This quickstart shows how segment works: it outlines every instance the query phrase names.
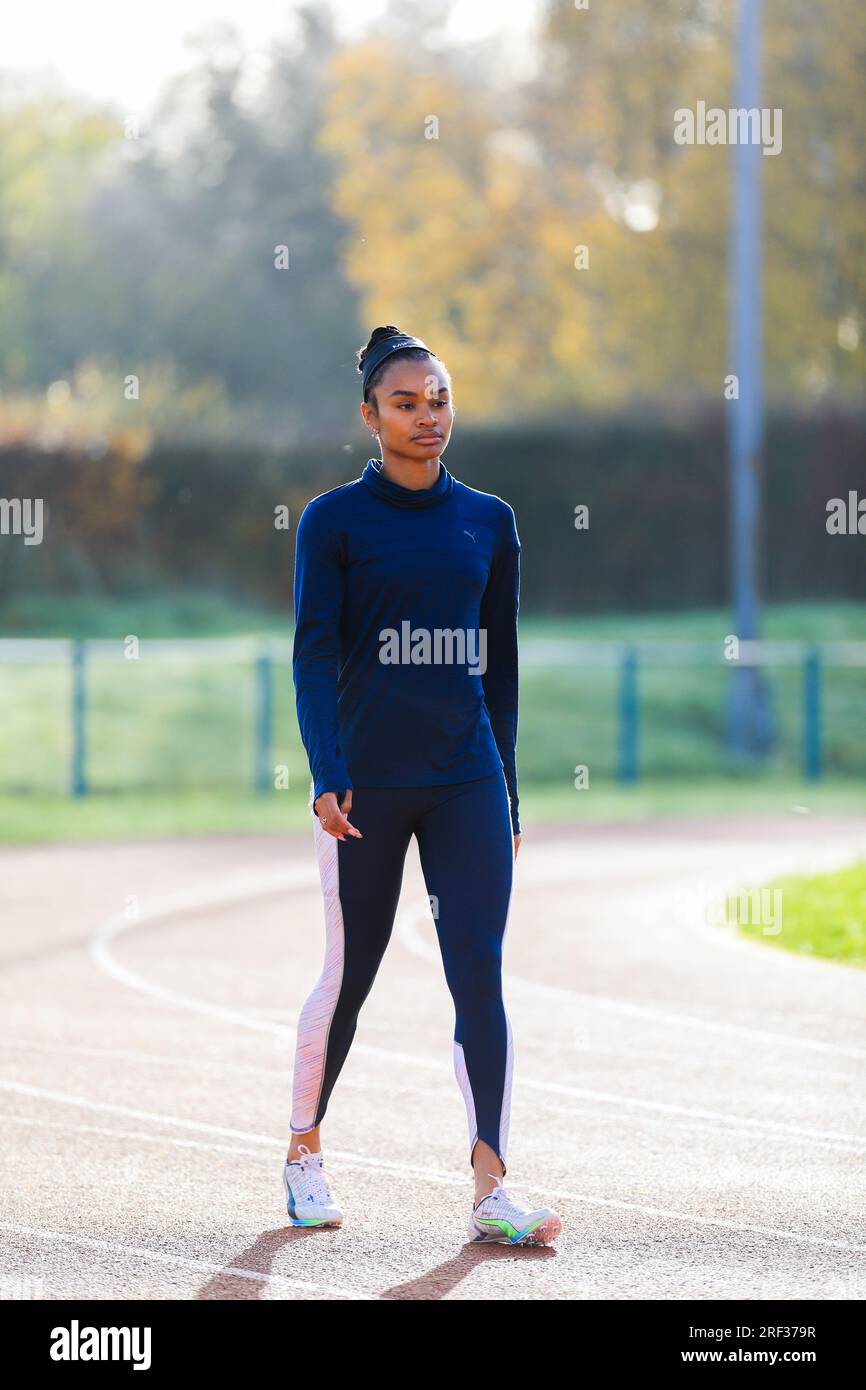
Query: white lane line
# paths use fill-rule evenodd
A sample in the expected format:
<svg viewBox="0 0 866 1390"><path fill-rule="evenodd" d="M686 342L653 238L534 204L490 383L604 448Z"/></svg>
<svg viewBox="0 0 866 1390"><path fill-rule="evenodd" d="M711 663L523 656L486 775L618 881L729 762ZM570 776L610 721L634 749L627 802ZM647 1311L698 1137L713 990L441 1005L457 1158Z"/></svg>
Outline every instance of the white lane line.
<svg viewBox="0 0 866 1390"><path fill-rule="evenodd" d="M152 1111L143 1110L113 1102L105 1102L14 1081L0 1080L0 1090L88 1110L124 1116L191 1131L277 1147L284 1157L286 1145L285 1138L276 1139L271 1135L247 1131ZM328 1147L328 1157L337 1163L377 1170L385 1169L396 1174L430 1178L445 1183L466 1186L467 1174L460 1176L435 1167L407 1164L376 1157L370 1158L355 1152Z"/></svg>
<svg viewBox="0 0 866 1390"><path fill-rule="evenodd" d="M304 869L230 879L223 888L209 888L185 892L159 901L132 920L121 914L105 923L92 939L89 950L98 965L120 982L170 1003L265 1032L279 1031L287 1041L296 1036L296 1029L273 1025L269 1019L254 1020L244 1011L229 1009L169 990L120 965L112 956L108 944L118 936L144 926L161 923L174 916L194 913L281 893L310 887L313 875ZM857 1060L866 1059L866 1050L767 1030L754 1029L549 985L510 974L503 977L508 987L538 998L557 1000L673 1026L680 1026L716 1034L848 1057ZM419 935L416 924L421 915L430 920L426 899L421 904L403 909L397 915L395 930L406 948L429 963L440 963L437 949ZM395 1057L409 1065L433 1066L450 1072L450 1065L435 1063L412 1054L392 1054L356 1042L352 1047L371 1056ZM543 874L538 881L548 882Z"/></svg>
<svg viewBox="0 0 866 1390"><path fill-rule="evenodd" d="M139 1145L145 1143L155 1146L194 1150L208 1153L247 1158L252 1157L259 1159L263 1157L261 1148L246 1147L239 1145L221 1144L213 1140L199 1140L103 1125L93 1125L71 1122L67 1120L50 1120L41 1116L35 1117L19 1115L9 1111L0 1111L2 1122L8 1126L15 1124L33 1129L58 1130L122 1140ZM282 1163L283 1153L274 1160L277 1164Z"/></svg>
<svg viewBox="0 0 866 1390"><path fill-rule="evenodd" d="M205 1133L269 1144L275 1142L270 1135L252 1133L230 1127L173 1116L112 1102L101 1101L10 1080L0 1080L0 1090L105 1113L121 1115L154 1123L169 1125Z"/></svg>
<svg viewBox="0 0 866 1390"><path fill-rule="evenodd" d="M244 1064L216 1061L212 1062L196 1058L135 1050L94 1045L72 1044L65 1041L50 1043L39 1040L28 1040L1 1038L0 1051L7 1049L28 1052L46 1053L52 1055L89 1057L102 1060L123 1061L179 1068L184 1071L195 1070L225 1075L270 1077L279 1080L285 1076L285 1067L268 1067L252 1064Z"/></svg>
<svg viewBox="0 0 866 1390"><path fill-rule="evenodd" d="M296 869L263 875L237 877L227 882L224 889L210 888L185 892L154 903L131 920L121 913L104 924L93 936L88 949L96 963L119 982L177 1006L193 1009L226 1022L233 1022L262 1031L274 1031L269 1019L253 1020L248 1014L192 998L155 983L121 965L111 956L110 943L121 935L146 926L161 923L173 916L198 912L311 887L312 872ZM866 1049L712 1020L605 996L588 994L527 979L511 974L503 976L506 985L529 996L647 1020L656 1023L860 1060L866 1059ZM399 911L395 927L406 948L430 962L440 962L437 950L422 939L412 921L426 912L424 903ZM417 1057L402 1053L397 1059L409 1065L430 1065ZM296 1029L282 1028L284 1036L294 1038ZM355 1043L352 1047L364 1051L364 1045ZM548 882L543 874L537 881ZM384 1055L375 1050L368 1055Z"/></svg>
<svg viewBox="0 0 866 1390"><path fill-rule="evenodd" d="M739 839L708 844L706 840L674 847L670 841L641 843L632 838L624 864L621 838L600 843L582 843L578 840L533 843L526 859L522 853L516 862L516 873L532 883L563 885L570 883L607 885L616 880L632 886L636 876L653 884L674 882L688 891L688 883L706 876L714 878L722 873L728 885L742 877L767 879L788 874L818 873L844 867L863 856L866 845L866 818L861 815L857 829L849 828L852 838L821 845L780 843L779 837ZM765 866L769 859L775 864L768 873ZM581 826L574 827L579 837Z"/></svg>
<svg viewBox="0 0 866 1390"><path fill-rule="evenodd" d="M65 1042L49 1043L16 1039L1 1039L0 1051L5 1049L67 1057L75 1056L178 1068L185 1072L197 1070L223 1077L230 1075L269 1078L283 1085L286 1073L285 1067L266 1067L250 1064L211 1062L193 1058L126 1049L70 1044ZM416 1084L401 1086L395 1084L393 1080L378 1081L365 1077L360 1081L349 1076L341 1076L341 1088L366 1092L373 1090L386 1092L392 1096L411 1092L412 1096L439 1097L453 1094L453 1072L449 1078L452 1084L432 1087L423 1087Z"/></svg>
<svg viewBox="0 0 866 1390"><path fill-rule="evenodd" d="M219 1144L212 1140L198 1140L194 1138L179 1138L173 1134L154 1134L144 1130L111 1129L106 1125L74 1125L68 1120L33 1119L30 1115L14 1115L13 1111L0 1111L0 1118L6 1126L21 1125L28 1129L51 1130L55 1129L77 1134L98 1134L105 1137L128 1141L132 1144L152 1144L167 1148L194 1148L208 1154L226 1154L234 1158L255 1156L261 1159L261 1151L241 1147L237 1144ZM689 1134L719 1134L719 1129L713 1126L650 1118L641 1115L641 1125L655 1126L659 1129L687 1129ZM596 1120L596 1112L591 1109L578 1109L571 1105L552 1105L549 1110L572 1119L579 1115L588 1120ZM831 1152L857 1154L855 1148L848 1150L833 1144L824 1144L819 1146ZM328 1162L331 1162L331 1148L328 1148ZM337 1162L335 1168L341 1168L343 1162ZM365 1165L347 1164L348 1168Z"/></svg>
<svg viewBox="0 0 866 1390"><path fill-rule="evenodd" d="M248 891L237 884L230 887L228 896L224 899L217 890L203 890L201 894L188 893L158 902L131 920L121 913L110 919L99 928L89 943L89 952L96 965L117 982L168 1004L280 1038L286 1047L296 1037L298 1029L276 1023L270 1019L253 1017L245 1011L215 1004L168 988L121 964L112 954L111 945L118 938L140 928L163 923L173 917L246 901L307 885L307 874L284 874L270 877L266 882L259 878L250 880ZM377 1047L355 1041L353 1051L363 1055L438 1072L443 1075L453 1076L452 1062ZM274 877L280 881L275 887Z"/></svg>
<svg viewBox="0 0 866 1390"><path fill-rule="evenodd" d="M42 1040L0 1037L0 1051L10 1050L131 1062L215 1073L220 1076L229 1075L270 1077L279 1080L285 1076L285 1068L226 1062L210 1062L199 1059L132 1049L70 1043L66 1041L46 1042ZM584 1055L678 1063L681 1059L677 1053L659 1053L636 1046L617 1047L581 1042L554 1041L546 1043L526 1038L521 1047L523 1057L533 1053L570 1052ZM806 1080L847 1082L853 1087L858 1086L858 1078L850 1072L828 1071L802 1071L802 1064L784 1062L776 1068L764 1068L764 1073L786 1075L792 1067L800 1066L796 1074L800 1082ZM366 1077L362 1082L341 1075L340 1087L394 1090L394 1082L377 1082ZM413 1094L430 1095L451 1094L451 1088L445 1086L422 1090L413 1085ZM381 1024L373 1025L365 1023L367 1031L389 1032L391 1025ZM712 1060L720 1065L728 1065L726 1057L717 1056ZM803 1101L802 1091L795 1099ZM275 1041L275 1052L282 1050Z"/></svg>
<svg viewBox="0 0 866 1390"><path fill-rule="evenodd" d="M796 1243L866 1255L866 1246L752 1223L736 1222L616 1199L610 1199L573 1192L568 1189L544 1187L547 1199L555 1198L630 1213L636 1212L656 1218L740 1233L751 1232ZM271 1137L166 1115L134 1110L130 1107L87 1100L16 1083L0 1082L0 1088L20 1092L86 1109L111 1112L153 1120L162 1124L238 1138L255 1143L277 1144L282 1142ZM386 1170L402 1177L430 1180L444 1185L466 1187L467 1176L432 1167L397 1162L378 1157L372 1158L349 1152L329 1149L329 1158L334 1159L334 1166L359 1167L375 1171ZM523 1183L525 1190L539 1190Z"/></svg>
<svg viewBox="0 0 866 1390"><path fill-rule="evenodd" d="M301 871L227 881L224 894L218 889L208 888L176 894L159 900L149 907L141 907L133 914L120 913L109 919L93 936L88 947L90 955L97 965L116 981L168 1004L202 1013L224 1022L237 1023L251 1029L281 1036L287 1041L295 1037L296 1030L265 1019L257 1019L242 1011L203 1001L167 988L121 965L112 955L111 944L122 935L153 925L162 924L174 917L223 908L237 902L245 903L252 899L308 885L310 875Z"/></svg>
<svg viewBox="0 0 866 1390"><path fill-rule="evenodd" d="M669 1124L669 1119L655 1119L657 1115L681 1121L678 1127L699 1132L748 1137L758 1133L768 1140L777 1139L781 1142L800 1141L840 1154L866 1153L866 1140L848 1133L801 1128L785 1123L657 1101L652 1101L555 1083L522 1081L519 1084L562 1094L593 1103L595 1109L600 1104L613 1106L612 1118L632 1124ZM66 1099L65 1093L59 1093L20 1082L0 1080L0 1089L52 1099ZM106 1102L93 1102L113 1113L123 1113L157 1122L161 1121L161 1112L144 1112ZM392 1096L398 1093L393 1083L377 1083L347 1079L346 1086L366 1093L372 1089L386 1090ZM450 1097L453 1087L435 1089L411 1087L412 1096ZM551 1112L574 1116L587 1113L573 1107L559 1106L543 1097L542 1104ZM231 1135L241 1132L227 1129L216 1131L209 1124L189 1121L190 1126ZM88 1106L86 1098L78 1097L77 1102ZM716 1124L700 1124L703 1119ZM168 1119L165 1123L181 1123Z"/></svg>
<svg viewBox="0 0 866 1390"><path fill-rule="evenodd" d="M750 1232L784 1240L794 1243L866 1255L866 1246L769 1227L756 1224L727 1221L721 1218L688 1215L668 1209L617 1200L586 1196L555 1189L548 1189L554 1199L571 1200L593 1206L601 1206L629 1212L638 1212L652 1217L742 1233Z"/></svg>
<svg viewBox="0 0 866 1390"><path fill-rule="evenodd" d="M192 892L157 903L131 920L120 914L111 919L98 930L89 946L95 962L112 977L127 986L148 993L167 1003L282 1038L285 1045L297 1032L269 1020L251 1018L244 1012L217 1005L167 989L115 961L109 945L120 936L147 925L160 924L172 916L224 903L217 889L209 888L199 896ZM682 1106L526 1077L519 1073L519 1085L544 1093L698 1119L720 1121L726 1125L766 1134L838 1142L848 1146L862 1144L858 1136L842 1132L798 1127L784 1123L692 1106ZM396 1062L453 1077L452 1062L365 1044L355 1039L353 1052L392 1064ZM398 912L396 928L408 947L428 961L439 961L437 950L420 936L414 923L425 909L425 903ZM229 884L229 901L244 901L244 884L251 885L250 897L258 897L276 892L272 878L266 882L258 877ZM290 887L306 882L308 875L292 873L283 877ZM561 992L568 1001L595 1002L594 997ZM530 985L518 977L505 977L506 985ZM662 1022L680 1022L679 1015L662 1015ZM546 994L551 987L531 985ZM703 1027L705 1020L695 1020Z"/></svg>
<svg viewBox="0 0 866 1390"><path fill-rule="evenodd" d="M631 1126L662 1129L663 1131L680 1130L693 1134L702 1134L720 1136L732 1142L737 1138L753 1138L753 1132L748 1130L740 1134L738 1125L726 1125L723 1130L718 1124L701 1124L696 1121L630 1114L619 1116L620 1120L626 1118ZM788 1133L777 1137L787 1145L801 1143L820 1148L829 1153L856 1155L866 1152L866 1142L851 1138L847 1142L826 1140L814 1136L812 1131L804 1134ZM548 1101L544 1103L547 1111L574 1119L580 1117L593 1121L598 1119L597 1111L591 1108L579 1109L573 1106L558 1106ZM768 1140L778 1136L767 1135Z"/></svg>
<svg viewBox="0 0 866 1390"><path fill-rule="evenodd" d="M569 989L545 984L503 972L503 986L528 996L643 1019L650 1022L696 1030L712 1034L745 1039L861 1060L866 1059L865 1049L717 1021L598 995L592 995ZM409 952L433 964L441 963L437 947L423 938L416 925L422 918L436 928L428 908L423 904L398 911L395 928L401 942Z"/></svg>
<svg viewBox="0 0 866 1390"><path fill-rule="evenodd" d="M93 1249L148 1259L162 1264L181 1267L203 1274L232 1276L313 1294L339 1298L379 1301L380 1296L342 1287L316 1283L277 1274L271 1274L153 1250L102 1239L15 1223L0 1221L0 1229L52 1241L63 1241Z"/></svg>

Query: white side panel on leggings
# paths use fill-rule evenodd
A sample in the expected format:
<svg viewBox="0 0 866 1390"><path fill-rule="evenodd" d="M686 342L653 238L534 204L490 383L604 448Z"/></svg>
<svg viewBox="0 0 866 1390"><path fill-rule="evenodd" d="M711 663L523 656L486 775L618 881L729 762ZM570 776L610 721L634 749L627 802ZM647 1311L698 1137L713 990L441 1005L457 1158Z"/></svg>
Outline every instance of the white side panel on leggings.
<svg viewBox="0 0 866 1390"><path fill-rule="evenodd" d="M313 1130L324 1077L328 1037L342 982L345 956L345 936L343 915L339 892L338 840L324 831L316 814L312 810L312 783L309 806L313 815L314 837L324 903L326 931L325 959L321 973L301 1012L298 1024L294 1071L291 1129L296 1133Z"/></svg>
<svg viewBox="0 0 866 1390"><path fill-rule="evenodd" d="M500 1123L500 1153L503 1163L507 1163L507 1151L509 1139L512 1087L514 1063L514 1041L510 1019L503 999L507 1028L507 1051L502 1111ZM512 864L512 882L502 939L503 951L510 923L513 900L513 878L514 868Z"/></svg>
<svg viewBox="0 0 866 1390"><path fill-rule="evenodd" d="M464 1099L467 1114L470 1138L469 1152L471 1157L478 1136L476 1116L473 1096L462 1045L453 1039L453 1056L455 1073Z"/></svg>
<svg viewBox="0 0 866 1390"><path fill-rule="evenodd" d="M507 1029L507 1052L503 1098L503 1105L500 1123L500 1153L503 1163L507 1163L507 1154L509 1138L514 1052L513 1034L509 1017L506 1009L505 1013Z"/></svg>

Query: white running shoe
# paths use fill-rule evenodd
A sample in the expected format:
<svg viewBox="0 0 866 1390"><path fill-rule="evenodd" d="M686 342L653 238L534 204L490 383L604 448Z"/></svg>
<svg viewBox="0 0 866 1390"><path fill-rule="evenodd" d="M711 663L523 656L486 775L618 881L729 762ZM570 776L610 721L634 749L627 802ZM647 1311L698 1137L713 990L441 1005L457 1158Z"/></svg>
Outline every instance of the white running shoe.
<svg viewBox="0 0 866 1390"><path fill-rule="evenodd" d="M343 1220L343 1211L334 1200L323 1170L323 1156L320 1152L312 1153L306 1145L300 1144L301 1157L295 1160L285 1160L283 1167L283 1184L286 1196L287 1211L291 1224L297 1226L340 1226Z"/></svg>
<svg viewBox="0 0 866 1390"><path fill-rule="evenodd" d="M470 1238L473 1243L494 1242L508 1244L535 1245L551 1245L562 1230L562 1221L558 1213L549 1207L529 1210L510 1196L495 1174L488 1174L497 1181L494 1190L473 1206L468 1225Z"/></svg>

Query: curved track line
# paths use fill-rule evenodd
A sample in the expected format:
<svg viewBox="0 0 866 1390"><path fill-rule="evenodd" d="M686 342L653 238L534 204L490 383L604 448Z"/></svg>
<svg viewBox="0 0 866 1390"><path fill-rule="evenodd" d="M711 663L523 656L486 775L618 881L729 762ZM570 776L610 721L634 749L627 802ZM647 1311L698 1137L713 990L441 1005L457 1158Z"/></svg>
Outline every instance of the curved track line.
<svg viewBox="0 0 866 1390"><path fill-rule="evenodd" d="M866 1050L767 1030L755 1029L637 1004L604 996L588 994L562 987L553 986L511 974L503 974L503 981L506 986L527 995L643 1019L651 1022L694 1029L709 1033L843 1056L856 1060L866 1059ZM432 963L439 963L439 956L435 947L418 934L417 920L423 917L433 923L428 910L423 905L399 912L397 920L400 940L410 952Z"/></svg>
<svg viewBox="0 0 866 1390"><path fill-rule="evenodd" d="M7 1125L15 1124L48 1130L57 1129L69 1132L98 1134L140 1144L144 1142L172 1147L196 1149L213 1154L220 1153L232 1156L260 1156L260 1151L217 1143L212 1140L207 1142L167 1135L102 1126L77 1124L19 1115L9 1111L0 1111L0 1120ZM642 1124L684 1129L691 1133L719 1134L719 1128L708 1125L699 1125L692 1122L680 1123L661 1118L642 1117ZM576 1115L594 1117L594 1110L577 1110L573 1107L559 1107L550 1105L550 1111L572 1117ZM829 1152L855 1154L860 1151L856 1147L846 1148L842 1145L809 1140ZM786 1136L788 1142L796 1142L792 1136ZM349 1163L349 1167L362 1165Z"/></svg>
<svg viewBox="0 0 866 1390"><path fill-rule="evenodd" d="M70 1044L66 1042L48 1043L37 1041L0 1039L0 1048L53 1055L76 1056L132 1062L138 1064L180 1068L185 1071L198 1070L224 1077L229 1075L269 1078L281 1083L285 1078L285 1067L267 1067L249 1064L210 1062L199 1059L127 1049ZM453 1095L453 1085L430 1086L395 1086L393 1081L376 1081L365 1077L362 1081L349 1077L341 1077L341 1087L364 1092L372 1090L385 1090L393 1096L404 1090L411 1090L413 1096L439 1097Z"/></svg>
<svg viewBox="0 0 866 1390"><path fill-rule="evenodd" d="M296 1036L296 1030L278 1026L266 1019L256 1020L238 1010L231 1010L172 991L115 962L107 945L116 937L140 927L161 923L173 916L215 908L310 886L310 876L304 871L282 871L262 880L260 876L230 886L224 896L219 890L201 890L158 902L131 921L119 913L96 932L89 942L90 954L97 964L120 982L173 1004L264 1032L275 1032L288 1039ZM502 976L507 986L536 997L580 1004L585 1007L706 1032L862 1060L866 1059L866 1050L767 1030L754 1029L553 986L511 974ZM407 948L429 962L440 962L436 950L419 936L409 920L426 912L423 906L399 911L396 921L399 937ZM396 1054L356 1042L352 1048L376 1057L397 1057L408 1065L433 1066L451 1075L451 1066L410 1054Z"/></svg>
<svg viewBox="0 0 866 1390"><path fill-rule="evenodd" d="M264 1018L257 1018L244 1011L223 1006L172 990L121 964L114 957L110 948L112 941L141 927L159 924L186 913L199 913L208 909L284 892L298 886L293 875L284 877L278 888L254 882L249 892L234 891L225 899L211 890L200 895L185 894L183 900L171 899L158 903L131 920L120 914L108 920L91 938L88 949L93 960L103 971L119 983L172 1005L280 1038L286 1044L296 1037L297 1030ZM451 1063L413 1054L400 1053L355 1041L353 1050L373 1058L399 1061L407 1065L437 1071L450 1077L453 1073Z"/></svg>
<svg viewBox="0 0 866 1390"><path fill-rule="evenodd" d="M683 1224L728 1230L741 1233L750 1232L801 1244L866 1255L866 1246L748 1223L730 1221L615 1199L604 1198L557 1188L544 1188L549 1197L630 1213L634 1212ZM162 1115L104 1102L92 1102L85 1099L11 1082L0 1082L0 1089L7 1089L89 1109L104 1110L154 1119L160 1123L230 1135L255 1142L277 1143L271 1138L177 1117ZM465 1174L458 1175L445 1170L346 1153L334 1150L330 1152L337 1163L379 1170L386 1169L399 1175L436 1181L451 1186L466 1187Z"/></svg>
<svg viewBox="0 0 866 1390"><path fill-rule="evenodd" d="M209 1275L228 1275L258 1282L280 1285L296 1290L346 1299L379 1300L379 1295L360 1293L355 1290L320 1284L276 1274L253 1271L203 1260L175 1255L98 1238L77 1235L20 1224L0 1221L0 1229L54 1241L64 1241L94 1249L149 1259L164 1264L178 1266Z"/></svg>
<svg viewBox="0 0 866 1390"><path fill-rule="evenodd" d="M296 1031L264 1019L250 1018L247 1014L168 990L116 962L109 949L109 942L142 926L160 923L187 912L200 912L210 906L223 906L225 901L244 901L298 885L299 874L289 873L278 890L273 881L264 884L257 875L248 894L236 883L224 901L218 890L208 889L201 894L189 893L160 902L131 920L120 914L108 921L94 936L90 948L94 960L107 973L124 984L178 1006L286 1039L296 1036ZM777 1122L694 1107L682 1106L521 1076L519 1085L546 1093L704 1120L709 1119L767 1134L840 1142L848 1147L862 1143L858 1137L835 1131L806 1129ZM356 1040L352 1048L361 1054L390 1063L395 1061L452 1076L452 1064L423 1056L376 1047ZM425 911L425 903L397 914L397 926L401 941L427 961L440 961L435 948L424 941L411 923ZM505 976L505 984L521 989L540 990L546 998L554 987L536 985L519 977ZM596 1002L595 998L563 990L554 993L572 1001ZM679 1022L681 1016L662 1014L662 1022ZM692 1021L711 1030L722 1025L707 1025L700 1019ZM780 1040L799 1042L781 1034ZM302 885L306 886L308 875L302 874ZM832 1044L821 1045L832 1050Z"/></svg>

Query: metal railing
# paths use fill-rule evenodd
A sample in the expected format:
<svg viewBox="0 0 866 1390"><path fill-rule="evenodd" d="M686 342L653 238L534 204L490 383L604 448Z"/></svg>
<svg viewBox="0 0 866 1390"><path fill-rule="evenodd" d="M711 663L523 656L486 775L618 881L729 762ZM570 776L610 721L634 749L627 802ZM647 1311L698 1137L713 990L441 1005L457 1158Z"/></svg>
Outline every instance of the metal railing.
<svg viewBox="0 0 866 1390"><path fill-rule="evenodd" d="M841 641L811 642L780 640L740 643L738 660L727 659L719 643L682 640L596 640L525 637L520 644L521 671L527 675L539 669L607 670L614 674L617 693L615 701L616 739L615 776L626 785L641 778L641 679L647 672L688 667L731 668L746 665L794 668L800 670L801 773L808 782L820 779L823 771L823 686L828 667L866 667L866 642ZM275 667L291 664L292 639L241 637L208 639L140 639L137 658L157 659L169 668L173 662L238 666L246 670L253 720L249 782L259 792L271 790L273 773ZM1 639L0 666L54 664L69 668L71 697L66 716L70 722L68 790L73 797L89 794L88 747L93 732L89 677L100 663L126 661L123 641L98 639ZM54 717L63 718L63 710L57 709Z"/></svg>

